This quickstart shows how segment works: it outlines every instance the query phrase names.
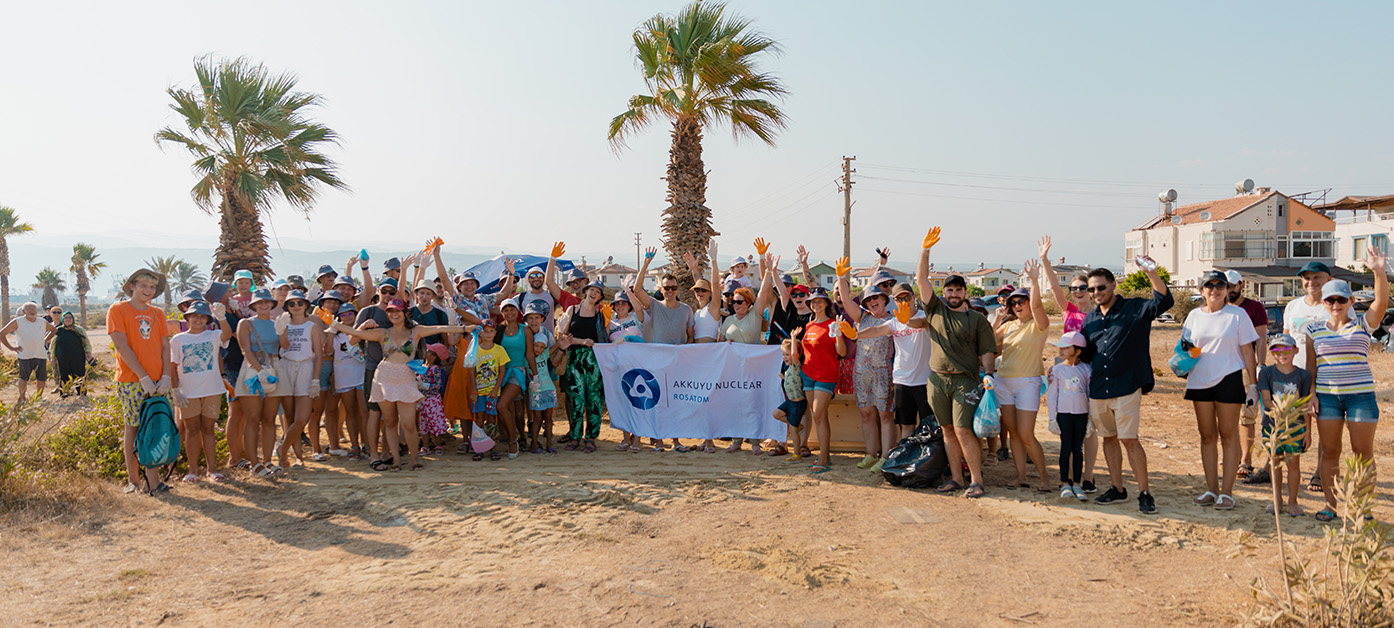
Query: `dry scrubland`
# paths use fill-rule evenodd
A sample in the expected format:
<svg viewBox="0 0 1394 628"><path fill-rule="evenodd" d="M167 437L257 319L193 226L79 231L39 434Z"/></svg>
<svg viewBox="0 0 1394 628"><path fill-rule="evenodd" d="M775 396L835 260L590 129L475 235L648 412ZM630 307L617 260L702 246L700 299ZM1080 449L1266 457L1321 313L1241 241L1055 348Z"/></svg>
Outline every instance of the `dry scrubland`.
<svg viewBox="0 0 1394 628"><path fill-rule="evenodd" d="M1133 501L1110 507L1059 501L1056 495L1002 488L1014 474L1009 463L988 468L989 496L978 501L893 488L853 465L858 456L837 455L833 472L812 478L803 466L743 454L616 452L616 432L606 427L601 450L477 463L453 454L427 460L424 472L376 473L339 457L271 482L236 473L229 484L179 485L163 498L121 496L116 483L63 476L7 484L0 533L8 573L0 587L0 608L8 625L309 625L378 624L469 625L497 619L524 626L915 626L1134 625L1207 626L1233 623L1246 603L1251 578L1277 575L1273 519L1262 512L1268 487L1240 487L1238 508L1225 513L1188 505L1202 485L1193 416L1181 397L1183 381L1166 374L1144 402L1144 433L1160 515L1143 518ZM30 434L53 432L84 409L78 402L49 401ZM1304 548L1321 538L1322 526L1309 517L1284 520L1284 529ZM1161 369L1178 329L1155 334L1154 363ZM1390 520L1394 481L1379 481L1378 518ZM1377 461L1389 470L1394 438L1387 427L1378 434ZM1256 532L1259 550L1246 556L1230 551L1244 530ZM1379 355L1376 368L1379 381L1394 381L1394 356ZM1057 443L1041 421L1038 432L1053 466ZM1386 422L1394 397L1387 388L1379 394ZM1303 506L1315 512L1320 500L1304 491ZM8 402L16 393L12 382L0 394Z"/></svg>

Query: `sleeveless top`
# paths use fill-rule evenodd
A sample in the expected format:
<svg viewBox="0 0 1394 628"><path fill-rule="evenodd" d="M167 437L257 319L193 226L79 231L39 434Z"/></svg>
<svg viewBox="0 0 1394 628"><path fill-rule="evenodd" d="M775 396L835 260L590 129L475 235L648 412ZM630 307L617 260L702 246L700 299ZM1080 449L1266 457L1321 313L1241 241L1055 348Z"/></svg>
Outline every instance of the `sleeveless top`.
<svg viewBox="0 0 1394 628"><path fill-rule="evenodd" d="M1079 331L1082 329L1085 313L1081 310L1072 302L1067 302L1063 317L1063 322L1062 333L1074 331Z"/></svg>
<svg viewBox="0 0 1394 628"><path fill-rule="evenodd" d="M567 333L578 339L585 339L600 342L601 340L598 334L597 319L600 315L599 312L590 316L585 316L580 314L579 305L571 315L569 326Z"/></svg>
<svg viewBox="0 0 1394 628"><path fill-rule="evenodd" d="M44 338L47 332L47 321L41 317L32 322L23 316L14 319L17 323L16 332L20 350L17 355L17 359L37 359L46 357Z"/></svg>
<svg viewBox="0 0 1394 628"><path fill-rule="evenodd" d="M694 339L704 339L702 338L716 339L718 335L718 330L720 323L718 319L713 317L707 307L703 307L695 311L694 318Z"/></svg>
<svg viewBox="0 0 1394 628"><path fill-rule="evenodd" d="M501 326L496 336L497 343L503 347L509 358L509 367L523 367L526 363L526 352L529 335L523 325L518 325L516 333L509 336Z"/></svg>
<svg viewBox="0 0 1394 628"><path fill-rule="evenodd" d="M758 344L762 342L762 317L752 310L742 319L733 314L726 317L722 326L722 332L728 341L743 344Z"/></svg>
<svg viewBox="0 0 1394 628"><path fill-rule="evenodd" d="M289 344L287 348L281 351L281 356L286 359L294 361L310 360L313 356L313 349L311 335L314 323L311 319L304 323L297 325L292 324L287 327L286 333Z"/></svg>
<svg viewBox="0 0 1394 628"><path fill-rule="evenodd" d="M279 356L279 337L275 330L275 322L269 319L265 320L254 318L250 319L251 327L249 331L249 350L259 355L259 362L267 356Z"/></svg>

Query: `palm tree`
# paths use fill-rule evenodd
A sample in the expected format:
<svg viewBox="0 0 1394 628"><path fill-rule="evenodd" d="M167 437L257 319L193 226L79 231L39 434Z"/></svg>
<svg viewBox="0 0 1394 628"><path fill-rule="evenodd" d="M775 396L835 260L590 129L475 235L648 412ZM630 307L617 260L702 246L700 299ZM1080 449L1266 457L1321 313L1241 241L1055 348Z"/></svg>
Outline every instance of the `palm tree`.
<svg viewBox="0 0 1394 628"><path fill-rule="evenodd" d="M785 115L771 99L780 100L788 93L778 77L758 70L757 59L764 52L779 54L779 43L752 28L750 22L742 17L725 15L725 4L697 0L674 15L657 14L632 33L637 63L642 70L649 93L630 97L627 110L609 121L608 139L616 152L626 147L625 140L660 117L672 123L670 157L666 178L668 207L664 210L663 241L669 260L681 260L687 252L704 261L710 235L718 235L711 225L711 210L705 206L706 172L702 157L702 130L709 125L728 123L735 138L753 136L773 147L775 134L786 126ZM685 288L693 281L681 263L674 265Z"/></svg>
<svg viewBox="0 0 1394 628"><path fill-rule="evenodd" d="M13 208L0 204L0 298L3 309L0 313L0 324L7 323L11 317L9 293L9 285L10 263L7 238L11 236L29 232L34 229L29 223L21 221Z"/></svg>
<svg viewBox="0 0 1394 628"><path fill-rule="evenodd" d="M338 176L336 164L320 151L326 143L338 144L338 135L333 130L308 118L306 112L324 102L318 94L294 91L298 78L289 73L271 77L265 67L243 58L216 60L207 55L194 61L199 86L193 90L170 87L171 108L181 115L189 134L165 126L155 134L156 143L183 145L195 158L192 169L199 178L190 193L195 203L208 214L220 214L221 236L210 275L228 281L237 269L249 269L259 283L273 274L268 263L268 249L260 220L260 212L269 211L273 201L280 198L308 217L323 185L346 191L347 186Z"/></svg>
<svg viewBox="0 0 1394 628"><path fill-rule="evenodd" d="M190 290L199 290L207 283L207 279L201 272L195 264L186 261L180 260L173 274L169 277L169 281L175 288L181 294Z"/></svg>
<svg viewBox="0 0 1394 628"><path fill-rule="evenodd" d="M36 276L35 283L31 286L34 290L42 292L41 301L41 306L47 310L58 305L58 293L66 290L67 286L61 274L51 267L45 267Z"/></svg>
<svg viewBox="0 0 1394 628"><path fill-rule="evenodd" d="M73 247L73 253L70 270L76 275L76 290L79 300L81 325L86 327L86 296L90 290L90 279L99 275L106 266L105 262L98 261L99 254L95 250L95 246L85 243L76 243Z"/></svg>
<svg viewBox="0 0 1394 628"><path fill-rule="evenodd" d="M164 257L154 257L145 261L146 267L166 277L166 288L163 295L165 306L165 310L168 311L172 305L172 282L167 280L175 275L183 261L173 256L168 256Z"/></svg>

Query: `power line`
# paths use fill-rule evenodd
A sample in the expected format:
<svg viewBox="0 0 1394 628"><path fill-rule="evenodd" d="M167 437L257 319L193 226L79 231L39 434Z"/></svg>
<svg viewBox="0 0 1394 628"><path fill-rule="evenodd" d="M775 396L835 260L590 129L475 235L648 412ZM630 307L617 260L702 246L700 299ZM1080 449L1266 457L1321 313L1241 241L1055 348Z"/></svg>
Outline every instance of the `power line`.
<svg viewBox="0 0 1394 628"><path fill-rule="evenodd" d="M960 200L1037 205L1045 205L1075 207L1087 207L1111 209L1134 210L1140 208L1123 205L1106 205L1071 203L1013 199L995 199L975 197L968 197L922 193L906 192L873 188L863 188L862 191L868 192L927 197Z"/></svg>
<svg viewBox="0 0 1394 628"><path fill-rule="evenodd" d="M793 213L789 209L799 210L825 200L827 198L836 194L838 190L834 189L816 189L809 194L783 207L768 214L754 218L747 225L747 227L763 226L773 220ZM809 202L800 205L800 202L820 192L824 193Z"/></svg>
<svg viewBox="0 0 1394 628"><path fill-rule="evenodd" d="M866 175L860 175L865 179L871 179L907 183L981 189L1043 193L1088 195L1089 196L1112 196L1136 198L1140 195L1135 193L1117 192L1101 192L1074 190L1055 190L1035 188L1026 188L941 182L881 177Z"/></svg>
<svg viewBox="0 0 1394 628"><path fill-rule="evenodd" d="M770 202L796 188L802 188L838 162L834 161L824 163L780 188L744 205L728 211L742 213L766 203Z"/></svg>
<svg viewBox="0 0 1394 628"><path fill-rule="evenodd" d="M1233 184L1223 183L1194 183L1160 182L1043 177L1014 175L908 167L878 164L862 164L862 167L924 174L1048 183L1062 183L1110 186L1175 188L1179 187L1202 188L1230 188ZM1346 187L1394 187L1394 183L1341 183ZM1284 183L1295 188L1306 188L1323 187L1330 184L1318 184Z"/></svg>

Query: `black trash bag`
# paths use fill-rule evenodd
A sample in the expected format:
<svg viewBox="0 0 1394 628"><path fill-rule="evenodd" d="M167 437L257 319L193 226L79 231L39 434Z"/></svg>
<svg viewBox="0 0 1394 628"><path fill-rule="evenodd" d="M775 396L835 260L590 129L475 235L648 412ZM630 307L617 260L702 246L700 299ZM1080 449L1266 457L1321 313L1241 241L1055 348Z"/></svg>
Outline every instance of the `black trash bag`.
<svg viewBox="0 0 1394 628"><path fill-rule="evenodd" d="M909 488L925 488L937 485L940 479L949 468L941 428L931 420L929 423L922 423L913 435L901 440L891 451L882 467L883 476L891 485Z"/></svg>

